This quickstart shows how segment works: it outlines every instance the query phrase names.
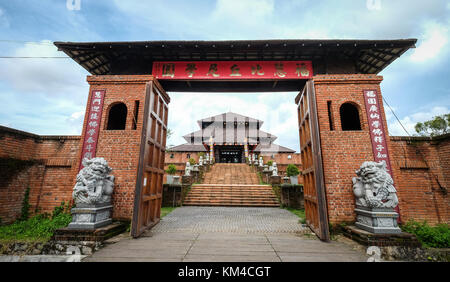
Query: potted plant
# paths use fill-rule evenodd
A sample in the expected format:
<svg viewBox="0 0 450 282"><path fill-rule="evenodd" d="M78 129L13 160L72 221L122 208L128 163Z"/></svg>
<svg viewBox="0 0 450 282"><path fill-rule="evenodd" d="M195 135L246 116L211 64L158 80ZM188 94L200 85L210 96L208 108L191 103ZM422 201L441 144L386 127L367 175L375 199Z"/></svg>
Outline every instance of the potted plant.
<svg viewBox="0 0 450 282"><path fill-rule="evenodd" d="M167 184L173 184L173 178L177 170L176 171L176 166L173 164L169 164L167 169L166 172L168 174L167 177Z"/></svg>
<svg viewBox="0 0 450 282"><path fill-rule="evenodd" d="M189 158L189 160L188 160L191 166L195 165L196 163L194 159L193 158Z"/></svg>
<svg viewBox="0 0 450 282"><path fill-rule="evenodd" d="M270 160L266 162L268 163L267 164L269 167L272 166L273 162L274 161Z"/></svg>
<svg viewBox="0 0 450 282"><path fill-rule="evenodd" d="M286 171L287 175L290 179L291 184L298 184L298 176L300 172L298 168L293 164L289 164L287 167Z"/></svg>

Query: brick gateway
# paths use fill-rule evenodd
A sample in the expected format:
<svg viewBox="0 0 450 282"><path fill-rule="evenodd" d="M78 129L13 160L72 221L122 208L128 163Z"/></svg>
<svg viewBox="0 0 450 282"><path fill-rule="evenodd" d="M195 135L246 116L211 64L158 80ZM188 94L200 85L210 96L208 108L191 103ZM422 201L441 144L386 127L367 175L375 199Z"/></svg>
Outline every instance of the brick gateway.
<svg viewBox="0 0 450 282"><path fill-rule="evenodd" d="M114 218L133 220L132 233L135 237L158 222L162 187L167 119L170 99L165 91L240 91L298 91L299 123L305 195L308 223L322 240L329 239L328 224L355 220L351 178L355 171L363 161L377 158L373 144L364 92L368 90L377 93L374 100L379 107L380 127L384 132L385 149L391 161L392 172L398 191L401 219L427 219L431 222L449 222L448 199L444 192L448 184L448 158L443 158L441 152L448 155L449 149L448 139L438 140L424 139L412 147L408 138L388 138L380 85L382 78L378 73L415 44L415 39L401 40L282 40L234 41L97 42L89 43L55 42L55 45L91 73L87 80L90 86L87 108L81 137L53 139L2 128L1 159L36 160L40 162L25 165L16 176L2 179L4 200L15 194L19 204L23 183L29 183L31 204L35 208L50 209L64 200L69 200L73 183L79 168L82 155L88 152L107 159L116 177L116 188L114 194ZM226 61L228 78L221 81L217 75L226 75L211 63ZM2 207L1 214L17 215L17 208L8 201ZM13 150L17 145L27 147L27 157ZM302 112L307 102L311 106L307 112ZM419 181L411 185L408 180L412 177ZM181 65L181 78L175 78ZM194 78L200 72L207 77ZM315 99L306 101L306 96ZM101 104L103 108L92 108ZM258 78L263 72L266 77ZM55 175L64 175L57 179Z"/></svg>

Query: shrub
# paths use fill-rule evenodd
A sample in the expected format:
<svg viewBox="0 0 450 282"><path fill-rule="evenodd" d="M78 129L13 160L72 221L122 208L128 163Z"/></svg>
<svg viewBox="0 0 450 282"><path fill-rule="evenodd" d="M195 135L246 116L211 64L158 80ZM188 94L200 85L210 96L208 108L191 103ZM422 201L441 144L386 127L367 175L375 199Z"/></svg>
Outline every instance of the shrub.
<svg viewBox="0 0 450 282"><path fill-rule="evenodd" d="M190 157L189 162L191 165L195 165L196 163L194 159L192 157L191 159Z"/></svg>
<svg viewBox="0 0 450 282"><path fill-rule="evenodd" d="M169 175L173 175L175 174L177 170L176 171L176 166L174 164L170 164L169 163L168 168L166 171Z"/></svg>
<svg viewBox="0 0 450 282"><path fill-rule="evenodd" d="M23 220L18 220L12 224L0 226L0 240L46 240L50 239L56 229L66 227L71 222L72 218L69 212L70 208L70 201L67 205L63 201L59 206L55 207L51 216L48 214L38 214L30 218Z"/></svg>
<svg viewBox="0 0 450 282"><path fill-rule="evenodd" d="M61 202L60 206L55 207L52 213L52 218L54 218L58 216L63 213L69 214L70 212L70 200L67 204L63 201L64 202Z"/></svg>
<svg viewBox="0 0 450 282"><path fill-rule="evenodd" d="M411 233L417 236L418 240L426 247L439 248L450 248L450 229L448 224L439 224L433 227L433 226L428 225L426 221L419 222L411 220L400 227L405 232Z"/></svg>
<svg viewBox="0 0 450 282"><path fill-rule="evenodd" d="M293 164L289 164L287 167L286 172L288 177L295 176L299 175L300 172L298 168Z"/></svg>
<svg viewBox="0 0 450 282"><path fill-rule="evenodd" d="M272 160L269 160L267 163L268 166L272 166L273 162Z"/></svg>
<svg viewBox="0 0 450 282"><path fill-rule="evenodd" d="M21 221L17 221L13 224L2 226L0 228L0 240L45 240L50 239L56 229L65 227L71 222L72 218L70 214L64 213L60 213L51 218L46 215L40 214L32 217L26 220Z"/></svg>

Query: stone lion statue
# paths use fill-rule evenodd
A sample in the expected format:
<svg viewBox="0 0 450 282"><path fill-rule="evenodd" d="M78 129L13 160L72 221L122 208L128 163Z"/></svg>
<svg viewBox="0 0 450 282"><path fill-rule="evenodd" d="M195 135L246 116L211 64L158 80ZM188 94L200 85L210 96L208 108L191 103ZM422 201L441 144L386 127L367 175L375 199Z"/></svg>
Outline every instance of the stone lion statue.
<svg viewBox="0 0 450 282"><path fill-rule="evenodd" d="M356 171L357 177L353 177L352 181L353 183L353 190L356 200L356 205L359 206L373 208L394 208L398 205L398 200L395 187L393 185L393 181L386 169L386 162L384 161L379 162L367 161L361 165L360 169Z"/></svg>
<svg viewBox="0 0 450 282"><path fill-rule="evenodd" d="M187 176L191 176L191 172L193 169L193 165L192 167L189 161L187 162L186 163L185 170L185 174L183 175Z"/></svg>
<svg viewBox="0 0 450 282"><path fill-rule="evenodd" d="M87 159L86 158L82 161L84 168L80 170L76 178L76 183L73 190L72 196L76 204L87 204L92 205L110 203L114 187L114 176L108 175L112 170L108 165L106 159L99 157L95 158Z"/></svg>
<svg viewBox="0 0 450 282"><path fill-rule="evenodd" d="M272 176L278 176L278 170L276 162L273 162L272 167Z"/></svg>

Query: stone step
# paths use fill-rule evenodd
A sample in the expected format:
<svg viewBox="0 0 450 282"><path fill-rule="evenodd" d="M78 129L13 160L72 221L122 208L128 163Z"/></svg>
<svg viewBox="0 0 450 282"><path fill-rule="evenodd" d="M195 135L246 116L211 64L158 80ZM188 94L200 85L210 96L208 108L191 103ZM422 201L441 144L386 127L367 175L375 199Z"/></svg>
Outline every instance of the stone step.
<svg viewBox="0 0 450 282"><path fill-rule="evenodd" d="M241 193L237 192L232 193L212 192L198 192L192 191L188 194L194 196L201 196L205 195L210 196L237 196L235 197L251 195L252 196L273 196L273 193L269 192L262 193L242 192Z"/></svg>
<svg viewBox="0 0 450 282"><path fill-rule="evenodd" d="M186 198L185 201L203 201L222 202L247 202L245 201L252 202L277 202L276 198L251 198L246 197L240 198L230 198L232 197L218 198L202 197L198 198L197 197L193 198Z"/></svg>
<svg viewBox="0 0 450 282"><path fill-rule="evenodd" d="M216 186L214 187L191 187L191 191L273 191L272 187L244 187L240 186L232 187L226 187Z"/></svg>
<svg viewBox="0 0 450 282"><path fill-rule="evenodd" d="M278 207L279 203L270 185L260 185L258 176L247 164L214 164L209 172L205 173L203 184L193 184L185 200L183 205L218 206L243 206L266 207Z"/></svg>
<svg viewBox="0 0 450 282"><path fill-rule="evenodd" d="M213 192L209 191L190 191L189 194L192 195L232 195L236 196L251 195L263 195L261 196L268 195L273 195L273 193L269 191L265 192L259 192L245 191L237 192L239 191L229 192L223 192L217 191Z"/></svg>
<svg viewBox="0 0 450 282"><path fill-rule="evenodd" d="M244 200L232 199L234 200L226 199L217 199L213 200L209 199L189 199L191 200L186 200L185 203L232 203L245 203L249 204L253 203L264 204L277 204L279 203L275 200Z"/></svg>
<svg viewBox="0 0 450 282"><path fill-rule="evenodd" d="M192 202L190 203L184 203L185 206L224 206L243 207L279 207L279 204L268 204L250 203L243 203L245 204L239 203L240 204L234 203L204 203Z"/></svg>
<svg viewBox="0 0 450 282"><path fill-rule="evenodd" d="M256 200L254 201L261 200L270 200L277 201L277 198L272 196L264 196L260 197L254 196L256 197L248 196L242 196L238 197L234 196L215 196L217 197L211 196L190 196L190 195L185 198L185 200L220 200L224 199L225 200L239 200L237 201L244 200Z"/></svg>

